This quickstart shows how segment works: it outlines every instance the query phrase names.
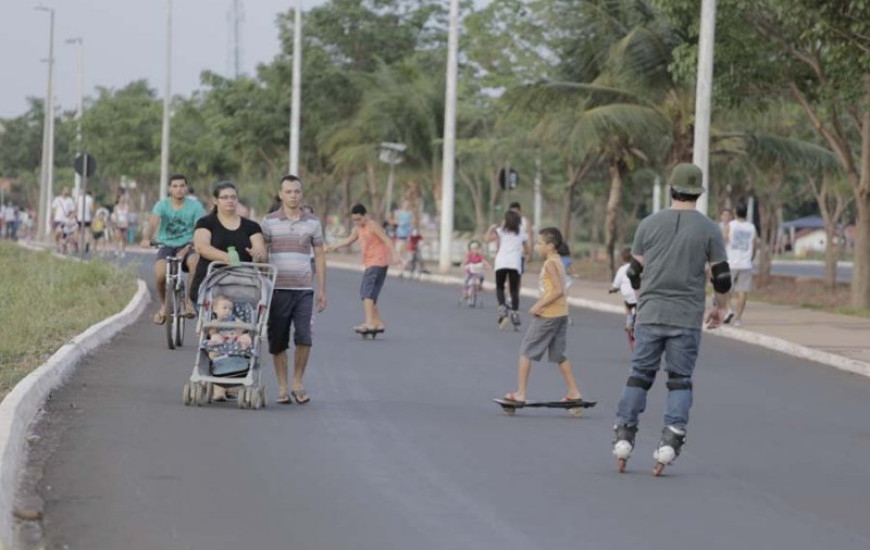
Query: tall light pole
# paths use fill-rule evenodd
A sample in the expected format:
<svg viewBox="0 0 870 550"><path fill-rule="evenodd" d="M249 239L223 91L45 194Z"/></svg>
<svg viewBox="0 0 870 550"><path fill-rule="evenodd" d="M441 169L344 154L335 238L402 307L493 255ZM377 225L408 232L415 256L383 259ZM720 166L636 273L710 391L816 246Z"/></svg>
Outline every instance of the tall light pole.
<svg viewBox="0 0 870 550"><path fill-rule="evenodd" d="M53 130L53 93L53 79L54 57L53 53L55 9L37 5L36 10L50 13L50 32L48 66L48 85L44 109L44 124L43 145L40 176L40 192L38 214L37 236L39 240L45 240L48 234L50 210L51 193L53 154L54 141Z"/></svg>
<svg viewBox="0 0 870 550"><path fill-rule="evenodd" d="M289 174L298 175L300 128L301 90L301 65L302 45L302 17L301 0L296 0L294 23L294 35L292 55L292 78L291 101L290 132L289 157Z"/></svg>
<svg viewBox="0 0 870 550"><path fill-rule="evenodd" d="M82 124L83 110L84 80L84 55L83 38L79 37L66 39L66 44L78 44L80 48L80 54L78 72L78 98L77 113L76 117L77 121L77 131L76 135L77 149L77 155L83 152L82 142L83 138ZM81 185L82 179L80 174L76 173L75 178L74 193L75 201L78 201L82 192Z"/></svg>
<svg viewBox="0 0 870 550"><path fill-rule="evenodd" d="M439 244L439 270L445 274L451 267L452 234L454 225L455 163L455 150L458 56L459 14L459 0L450 0L449 19L448 52L446 83L443 150L441 212Z"/></svg>
<svg viewBox="0 0 870 550"><path fill-rule="evenodd" d="M169 152L170 130L171 86L171 38L172 34L171 27L172 1L166 0L166 34L165 49L165 79L161 147L161 169L159 187L159 198L162 199L167 196L167 189L169 173Z"/></svg>
<svg viewBox="0 0 870 550"><path fill-rule="evenodd" d="M388 220L392 201L392 197L394 185L394 167L402 162L402 156L407 146L401 143L382 142L379 146L380 150L379 156L379 160L389 165L386 195L383 210L383 220Z"/></svg>
<svg viewBox="0 0 870 550"><path fill-rule="evenodd" d="M716 0L702 0L698 52L698 62L696 91L695 124L693 154L693 163L702 169L703 177L703 184L705 192L700 196L696 206L697 210L704 214L708 213L709 193L709 153L714 61L715 28L716 10Z"/></svg>

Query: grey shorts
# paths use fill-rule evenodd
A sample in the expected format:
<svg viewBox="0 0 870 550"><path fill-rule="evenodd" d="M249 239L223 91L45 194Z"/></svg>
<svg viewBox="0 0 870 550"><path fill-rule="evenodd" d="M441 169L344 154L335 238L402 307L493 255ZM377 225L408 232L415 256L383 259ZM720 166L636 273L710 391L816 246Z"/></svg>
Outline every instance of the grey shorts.
<svg viewBox="0 0 870 550"><path fill-rule="evenodd" d="M387 274L388 266L375 266L371 267L367 267L364 272L360 288L360 300L370 299L377 303L379 295L384 284Z"/></svg>
<svg viewBox="0 0 870 550"><path fill-rule="evenodd" d="M312 335L314 290L293 290L275 289L273 293L269 314L267 331L269 342L269 352L273 355L283 352L289 348L290 333L292 325L295 346L312 346Z"/></svg>
<svg viewBox="0 0 870 550"><path fill-rule="evenodd" d="M539 361L547 351L549 361L553 363L561 363L566 360L565 351L566 352L568 316L549 318L534 317L525 335L521 345L521 355L529 358L535 361Z"/></svg>
<svg viewBox="0 0 870 550"><path fill-rule="evenodd" d="M737 292L750 292L752 288L753 273L751 269L740 269L738 270L732 270L731 273L733 282L732 285L732 291Z"/></svg>

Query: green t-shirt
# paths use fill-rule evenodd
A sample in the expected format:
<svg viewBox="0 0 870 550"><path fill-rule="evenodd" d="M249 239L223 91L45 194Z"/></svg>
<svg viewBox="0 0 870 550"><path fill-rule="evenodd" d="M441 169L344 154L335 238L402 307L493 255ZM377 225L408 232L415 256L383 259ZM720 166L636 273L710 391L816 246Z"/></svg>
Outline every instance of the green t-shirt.
<svg viewBox="0 0 870 550"><path fill-rule="evenodd" d="M634 255L643 256L644 267L637 309L637 324L659 324L690 328L702 328L705 303L706 265L718 263L727 259L721 232L717 224L696 210L682 210L666 209L642 220L636 232L632 251Z"/></svg>
<svg viewBox="0 0 870 550"><path fill-rule="evenodd" d="M151 212L160 218L160 223L157 242L172 247L180 247L192 242L195 225L196 221L206 213L198 200L186 198L181 207L177 209L173 207L171 197L167 197L157 202Z"/></svg>

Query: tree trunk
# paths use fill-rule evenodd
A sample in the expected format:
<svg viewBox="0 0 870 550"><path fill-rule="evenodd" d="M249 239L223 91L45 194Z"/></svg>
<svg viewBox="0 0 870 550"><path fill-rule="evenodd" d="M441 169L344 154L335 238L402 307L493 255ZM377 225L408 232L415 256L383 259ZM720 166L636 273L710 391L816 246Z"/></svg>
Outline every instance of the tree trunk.
<svg viewBox="0 0 870 550"><path fill-rule="evenodd" d="M857 203L857 219L855 225L855 236L851 290L851 305L855 307L866 308L870 307L870 197L865 193Z"/></svg>
<svg viewBox="0 0 870 550"><path fill-rule="evenodd" d="M610 182L609 195L606 208L605 221L605 244L611 275L613 278L616 269L614 252L617 229L617 225L623 180L623 174L625 167L621 159L610 160L609 166Z"/></svg>
<svg viewBox="0 0 870 550"><path fill-rule="evenodd" d="M770 201L765 201L765 203L760 205L759 212L761 220L761 232L759 248L758 286L763 287L768 285L771 277L772 259L772 248L770 244L772 236L775 234L774 227L776 224L776 210Z"/></svg>
<svg viewBox="0 0 870 550"><path fill-rule="evenodd" d="M837 269L839 250L836 241L836 222L826 218L825 223L826 244L825 247L825 286L831 290L835 289L837 281Z"/></svg>
<svg viewBox="0 0 870 550"><path fill-rule="evenodd" d="M370 205L368 210L370 217L378 221L382 221L380 216L381 210L381 206L379 199L377 188L377 176L374 163L370 161L366 166L366 176L367 190L369 197Z"/></svg>
<svg viewBox="0 0 870 550"><path fill-rule="evenodd" d="M350 234L352 223L350 216L351 204L351 182L353 178L353 174L347 171L343 176L342 181L344 209L341 215L345 218L345 228L347 232L346 234Z"/></svg>

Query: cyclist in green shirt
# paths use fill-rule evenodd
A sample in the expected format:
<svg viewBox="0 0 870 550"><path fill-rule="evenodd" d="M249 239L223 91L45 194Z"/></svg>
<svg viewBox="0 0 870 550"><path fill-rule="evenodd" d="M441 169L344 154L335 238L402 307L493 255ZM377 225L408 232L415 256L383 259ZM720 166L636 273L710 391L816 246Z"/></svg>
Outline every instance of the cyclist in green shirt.
<svg viewBox="0 0 870 550"><path fill-rule="evenodd" d="M199 258L192 244L194 230L196 221L205 214L204 208L199 201L188 197L188 182L184 175L177 174L170 177L168 196L158 201L152 210L150 218L143 231L142 247L150 247L153 235L157 233L158 254L155 264L155 275L157 288L161 301L161 309L153 316L154 323L161 324L166 322L165 299L165 280L166 258L173 256L182 257L182 269L190 273L194 273ZM195 310L190 298L188 284L188 293L186 303L186 316L192 319L195 315Z"/></svg>

